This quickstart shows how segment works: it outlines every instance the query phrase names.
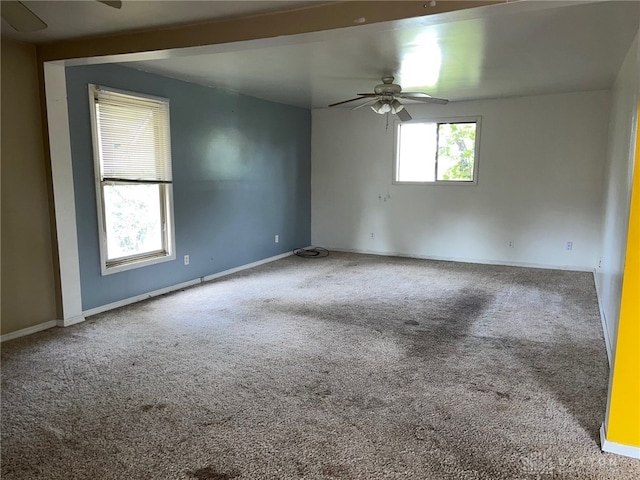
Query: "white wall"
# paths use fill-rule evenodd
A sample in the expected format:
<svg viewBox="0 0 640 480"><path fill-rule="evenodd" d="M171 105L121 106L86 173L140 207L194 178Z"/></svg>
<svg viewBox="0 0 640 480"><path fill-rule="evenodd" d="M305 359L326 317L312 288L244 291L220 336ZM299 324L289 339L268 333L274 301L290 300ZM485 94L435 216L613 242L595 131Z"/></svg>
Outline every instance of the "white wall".
<svg viewBox="0 0 640 480"><path fill-rule="evenodd" d="M408 108L413 117L482 115L482 126L478 186L426 186L392 185L393 128L385 129L386 116L377 115L369 109L315 109L312 115L312 244L329 248L474 262L531 265L591 270L596 266L600 244L602 185L607 142L610 96L608 91L591 92L454 103L445 106L413 105ZM573 251L565 250L566 241L573 241ZM514 248L508 248L508 240L516 242Z"/></svg>
<svg viewBox="0 0 640 480"><path fill-rule="evenodd" d="M604 211L601 255L601 266L597 269L596 276L598 291L610 353L614 353L620 305L626 246L634 156L635 134L640 78L640 33L632 45L617 78L613 91L608 153L605 170Z"/></svg>

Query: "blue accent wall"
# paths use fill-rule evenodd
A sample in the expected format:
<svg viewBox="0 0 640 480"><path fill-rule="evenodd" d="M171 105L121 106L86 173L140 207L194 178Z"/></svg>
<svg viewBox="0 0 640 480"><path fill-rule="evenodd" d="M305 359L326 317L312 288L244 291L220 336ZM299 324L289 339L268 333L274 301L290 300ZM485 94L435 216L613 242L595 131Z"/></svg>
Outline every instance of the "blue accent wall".
<svg viewBox="0 0 640 480"><path fill-rule="evenodd" d="M83 310L89 309L267 258L310 244L310 161L311 111L217 89L209 88L116 65L74 66L66 69L69 116L76 209ZM170 99L171 134L176 248L176 260L104 276L101 276L88 87L91 83L163 97ZM183 265L184 254L190 255L190 266ZM273 242L276 234L280 235L280 243Z"/></svg>

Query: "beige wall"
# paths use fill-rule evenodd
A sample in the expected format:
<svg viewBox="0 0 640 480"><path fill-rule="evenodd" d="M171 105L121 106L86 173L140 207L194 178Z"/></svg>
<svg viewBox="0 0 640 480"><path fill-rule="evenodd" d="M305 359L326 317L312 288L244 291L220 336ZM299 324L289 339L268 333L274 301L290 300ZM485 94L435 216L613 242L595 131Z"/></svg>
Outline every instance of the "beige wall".
<svg viewBox="0 0 640 480"><path fill-rule="evenodd" d="M47 186L47 176L43 147L35 46L3 40L1 44L1 154L2 162L1 195L1 334L5 334L56 319L56 298Z"/></svg>

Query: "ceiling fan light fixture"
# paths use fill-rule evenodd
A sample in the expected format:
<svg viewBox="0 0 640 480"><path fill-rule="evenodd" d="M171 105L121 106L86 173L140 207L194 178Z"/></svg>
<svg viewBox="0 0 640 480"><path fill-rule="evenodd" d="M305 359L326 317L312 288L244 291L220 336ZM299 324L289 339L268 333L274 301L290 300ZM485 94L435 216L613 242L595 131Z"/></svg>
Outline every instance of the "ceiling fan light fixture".
<svg viewBox="0 0 640 480"><path fill-rule="evenodd" d="M379 114L384 114L389 113L396 114L404 109L404 105L396 99L391 100L393 101L384 100L380 99L371 105L371 109L375 112Z"/></svg>
<svg viewBox="0 0 640 480"><path fill-rule="evenodd" d="M390 111L390 107L388 103L386 103L381 100L377 100L376 102L371 105L371 108L375 113L382 114L386 113Z"/></svg>
<svg viewBox="0 0 640 480"><path fill-rule="evenodd" d="M396 114L405 108L403 104L396 99L394 99L390 104L391 109L391 113Z"/></svg>

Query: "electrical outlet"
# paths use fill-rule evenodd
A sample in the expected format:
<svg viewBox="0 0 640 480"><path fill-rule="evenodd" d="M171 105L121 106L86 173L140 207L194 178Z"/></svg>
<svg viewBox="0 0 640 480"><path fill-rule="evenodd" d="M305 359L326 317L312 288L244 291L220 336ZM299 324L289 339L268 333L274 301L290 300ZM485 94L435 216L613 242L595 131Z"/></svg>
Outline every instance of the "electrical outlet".
<svg viewBox="0 0 640 480"><path fill-rule="evenodd" d="M509 240L508 243L508 248L513 248L514 246L514 242L513 240Z"/></svg>
<svg viewBox="0 0 640 480"><path fill-rule="evenodd" d="M275 235L274 241L276 242L274 243L279 243L279 235Z"/></svg>
<svg viewBox="0 0 640 480"><path fill-rule="evenodd" d="M184 265L189 265L190 261L189 255L184 255Z"/></svg>
<svg viewBox="0 0 640 480"><path fill-rule="evenodd" d="M566 244L566 250L572 250L573 246L573 242L572 241L568 241Z"/></svg>

